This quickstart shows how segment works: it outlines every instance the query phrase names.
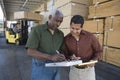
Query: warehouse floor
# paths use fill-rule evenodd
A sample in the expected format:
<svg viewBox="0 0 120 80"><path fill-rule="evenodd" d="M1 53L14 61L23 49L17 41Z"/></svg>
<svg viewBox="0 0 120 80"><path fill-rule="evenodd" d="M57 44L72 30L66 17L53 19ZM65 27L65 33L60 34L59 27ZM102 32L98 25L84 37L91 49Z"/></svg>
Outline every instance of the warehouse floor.
<svg viewBox="0 0 120 80"><path fill-rule="evenodd" d="M28 57L26 53L26 51L24 47L25 46L16 46L13 44L6 44L5 41L5 37L4 39L3 35L0 34L0 80L30 80L31 68L31 57ZM120 67L117 67L106 63L101 61L102 62L97 63L95 69L96 67L96 80L119 80L120 76ZM66 75L64 75L65 74L67 73L63 72L64 74L63 73L63 78L62 80L66 80Z"/></svg>

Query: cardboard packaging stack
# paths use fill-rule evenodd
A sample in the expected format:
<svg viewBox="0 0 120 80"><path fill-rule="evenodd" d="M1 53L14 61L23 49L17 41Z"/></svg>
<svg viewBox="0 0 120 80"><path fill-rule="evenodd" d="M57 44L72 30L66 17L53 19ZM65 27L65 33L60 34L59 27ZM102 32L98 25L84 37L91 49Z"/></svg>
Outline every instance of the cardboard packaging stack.
<svg viewBox="0 0 120 80"><path fill-rule="evenodd" d="M96 25L97 29L96 33L97 32L99 32L95 35L98 35L98 33L103 34L102 37L103 35L102 39L103 37L103 43L102 43L104 48L104 52L102 58L102 60L111 64L113 64L117 66L120 66L120 62L119 64L118 59L120 59L120 36L119 38L120 30L120 26L119 28L120 24L120 0L93 0L93 3L90 7L89 5L89 10L88 21L86 21L84 26L85 26L84 28L89 31L93 32L95 31L92 31L96 29L92 27L95 25ZM103 19L103 22L99 21L101 22L93 23L96 21L94 20L100 20ZM101 25L102 27L99 26L100 24L101 23L104 25ZM88 24L90 25L87 25Z"/></svg>

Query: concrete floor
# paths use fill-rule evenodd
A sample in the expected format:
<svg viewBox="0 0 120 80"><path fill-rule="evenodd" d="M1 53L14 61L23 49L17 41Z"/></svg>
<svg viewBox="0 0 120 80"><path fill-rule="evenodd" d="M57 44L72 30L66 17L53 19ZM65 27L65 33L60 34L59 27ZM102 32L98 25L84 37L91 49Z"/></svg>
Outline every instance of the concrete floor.
<svg viewBox="0 0 120 80"><path fill-rule="evenodd" d="M4 37L0 35L0 80L32 80L30 79L31 69L31 57L27 56L26 51L24 47L25 46L16 46L13 44L7 44L5 43L5 39ZM120 79L120 67L117 67L103 62L99 62L98 64L97 62L95 69L96 67L96 80L120 80L119 77ZM62 71L63 79L61 80L67 80L66 75L67 77L65 70L63 73Z"/></svg>
<svg viewBox="0 0 120 80"><path fill-rule="evenodd" d="M12 44L5 44L5 40L4 38L0 38L0 44L1 42L0 47L0 80L30 80L31 64L31 58L27 56L25 48L22 46L16 46Z"/></svg>

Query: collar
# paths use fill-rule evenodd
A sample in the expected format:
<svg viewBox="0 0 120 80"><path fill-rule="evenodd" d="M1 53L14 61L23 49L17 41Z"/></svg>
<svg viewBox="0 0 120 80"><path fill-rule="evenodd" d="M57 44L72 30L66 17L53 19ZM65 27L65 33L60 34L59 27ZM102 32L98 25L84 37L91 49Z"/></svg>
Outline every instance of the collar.
<svg viewBox="0 0 120 80"><path fill-rule="evenodd" d="M86 35L88 33L84 30L81 30L80 35ZM70 33L67 35L72 36L72 34Z"/></svg>

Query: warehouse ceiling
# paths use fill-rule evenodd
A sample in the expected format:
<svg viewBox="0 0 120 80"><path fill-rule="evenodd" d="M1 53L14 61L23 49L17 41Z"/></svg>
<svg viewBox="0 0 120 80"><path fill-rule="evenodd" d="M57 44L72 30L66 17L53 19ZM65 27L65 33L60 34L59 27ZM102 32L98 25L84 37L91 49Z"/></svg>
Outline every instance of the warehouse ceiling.
<svg viewBox="0 0 120 80"><path fill-rule="evenodd" d="M0 2L2 6L5 17L6 15L7 20L14 20L13 17L14 12L19 11L32 11L32 12L41 6L41 5L44 1L48 1L46 0L1 0Z"/></svg>

